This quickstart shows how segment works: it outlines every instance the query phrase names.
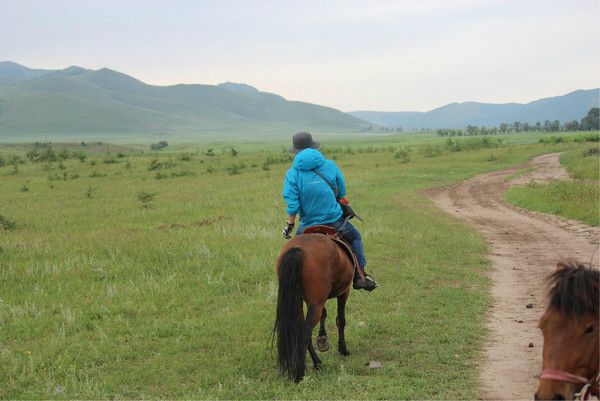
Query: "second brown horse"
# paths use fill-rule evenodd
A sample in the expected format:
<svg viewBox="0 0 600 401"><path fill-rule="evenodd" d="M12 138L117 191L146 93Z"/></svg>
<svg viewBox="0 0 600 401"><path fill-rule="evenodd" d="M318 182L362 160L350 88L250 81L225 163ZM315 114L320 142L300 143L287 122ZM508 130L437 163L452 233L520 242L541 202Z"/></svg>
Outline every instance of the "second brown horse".
<svg viewBox="0 0 600 401"><path fill-rule="evenodd" d="M322 342L319 349L327 349L325 325L326 313L325 304L328 299L337 298L337 313L336 324L339 332L338 351L343 355L349 355L346 346L344 334L345 320L345 308L354 274L353 262L341 248L328 236L321 234L304 234L291 239L283 249L278 259L277 270L279 284L275 326L273 331L277 338L278 364L280 371L290 379L299 382L304 376L306 368L305 358L308 349L316 370L320 368L321 362L312 343L312 332L315 325L320 322L319 338ZM304 317L303 303L306 303L306 317Z"/></svg>

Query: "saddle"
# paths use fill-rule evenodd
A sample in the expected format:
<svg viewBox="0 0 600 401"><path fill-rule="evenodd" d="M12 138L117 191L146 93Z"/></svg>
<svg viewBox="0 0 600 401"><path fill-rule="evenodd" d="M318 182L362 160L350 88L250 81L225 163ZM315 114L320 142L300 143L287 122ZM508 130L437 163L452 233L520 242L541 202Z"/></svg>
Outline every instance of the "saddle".
<svg viewBox="0 0 600 401"><path fill-rule="evenodd" d="M320 234L325 235L331 239L343 250L353 263L354 272L359 276L364 279L364 275L358 265L358 262L355 254L351 246L347 241L340 237L339 232L334 228L330 226L324 225L314 225L316 226L307 227L303 232L303 234Z"/></svg>

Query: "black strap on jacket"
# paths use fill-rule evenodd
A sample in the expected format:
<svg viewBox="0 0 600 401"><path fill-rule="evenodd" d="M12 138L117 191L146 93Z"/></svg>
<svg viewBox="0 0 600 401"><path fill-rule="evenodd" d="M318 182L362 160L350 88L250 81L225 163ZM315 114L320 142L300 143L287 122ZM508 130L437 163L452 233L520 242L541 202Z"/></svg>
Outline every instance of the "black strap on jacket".
<svg viewBox="0 0 600 401"><path fill-rule="evenodd" d="M338 198L338 192L337 187L333 186L331 182L328 180L320 173L315 169L310 170L312 171L316 174L330 187L334 194L336 198L337 200Z"/></svg>

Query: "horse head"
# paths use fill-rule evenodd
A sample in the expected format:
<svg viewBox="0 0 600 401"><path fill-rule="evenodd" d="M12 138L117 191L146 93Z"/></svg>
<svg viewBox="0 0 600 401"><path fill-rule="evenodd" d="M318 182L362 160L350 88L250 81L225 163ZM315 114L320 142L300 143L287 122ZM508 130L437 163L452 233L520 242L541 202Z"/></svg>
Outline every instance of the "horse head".
<svg viewBox="0 0 600 401"><path fill-rule="evenodd" d="M535 400L559 400L574 399L578 392L582 392L581 396L583 400L591 393L597 394L598 388L597 384L599 369L599 322L599 282L600 272L578 263L559 263L557 271L550 276L551 288L549 294L549 306L538 323L544 337L542 371L538 388L535 396Z"/></svg>

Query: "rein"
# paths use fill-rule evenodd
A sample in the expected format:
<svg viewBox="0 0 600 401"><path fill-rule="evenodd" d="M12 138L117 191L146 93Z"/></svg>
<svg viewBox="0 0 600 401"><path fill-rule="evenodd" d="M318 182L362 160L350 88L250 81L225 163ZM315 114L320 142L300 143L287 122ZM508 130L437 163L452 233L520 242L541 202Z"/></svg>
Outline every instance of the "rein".
<svg viewBox="0 0 600 401"><path fill-rule="evenodd" d="M599 396L600 394L599 390L600 384L600 372L596 374L593 378L589 379L585 377L572 374L563 371L551 369L544 369L541 373L539 379L561 381L574 384L583 384L583 387L579 393L575 394L575 398L580 397L581 400L588 400L591 395Z"/></svg>

